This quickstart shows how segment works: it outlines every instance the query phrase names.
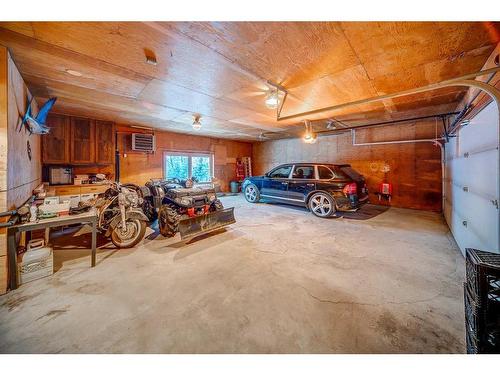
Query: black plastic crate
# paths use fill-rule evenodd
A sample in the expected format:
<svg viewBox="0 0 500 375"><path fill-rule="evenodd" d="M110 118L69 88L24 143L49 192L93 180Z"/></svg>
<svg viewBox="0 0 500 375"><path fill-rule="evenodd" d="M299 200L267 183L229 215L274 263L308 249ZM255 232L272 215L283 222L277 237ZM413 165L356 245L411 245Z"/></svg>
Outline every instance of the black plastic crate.
<svg viewBox="0 0 500 375"><path fill-rule="evenodd" d="M488 300L494 302L500 303L500 276L488 275L487 274L488 295Z"/></svg>
<svg viewBox="0 0 500 375"><path fill-rule="evenodd" d="M480 353L480 350L479 343L474 337L470 335L466 335L466 346L467 354L476 354Z"/></svg>
<svg viewBox="0 0 500 375"><path fill-rule="evenodd" d="M469 331L473 333L477 337L480 333L484 331L484 327L486 322L486 309L477 302L473 297L468 289L467 285L464 285L464 295L465 315L466 325Z"/></svg>
<svg viewBox="0 0 500 375"><path fill-rule="evenodd" d="M481 301L480 304L485 304L488 297L495 298L499 298L500 290L500 255L477 250L475 249L466 249L466 282L471 292L476 296L475 299Z"/></svg>
<svg viewBox="0 0 500 375"><path fill-rule="evenodd" d="M464 297L467 353L500 353L500 255L481 251L473 249L466 249L466 282L464 285Z"/></svg>
<svg viewBox="0 0 500 375"><path fill-rule="evenodd" d="M483 267L485 266L500 271L500 254L492 253L470 248L466 248L467 258L471 260L475 265L479 265Z"/></svg>
<svg viewBox="0 0 500 375"><path fill-rule="evenodd" d="M497 330L492 330L487 334L486 339L486 343L488 348L491 353L500 353L500 329L495 329Z"/></svg>

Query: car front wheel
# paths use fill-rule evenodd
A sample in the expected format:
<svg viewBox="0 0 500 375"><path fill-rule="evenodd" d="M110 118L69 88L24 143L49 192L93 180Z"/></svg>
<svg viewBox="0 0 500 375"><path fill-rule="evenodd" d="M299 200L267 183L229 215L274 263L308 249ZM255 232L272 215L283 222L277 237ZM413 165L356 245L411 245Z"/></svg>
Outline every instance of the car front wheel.
<svg viewBox="0 0 500 375"><path fill-rule="evenodd" d="M311 197L309 201L309 208L314 215L316 216L325 218L333 215L336 211L335 203L333 198L329 194L318 192Z"/></svg>
<svg viewBox="0 0 500 375"><path fill-rule="evenodd" d="M255 203L259 201L260 197L260 193L256 185L251 183L245 187L244 191L244 195L246 200L251 203Z"/></svg>

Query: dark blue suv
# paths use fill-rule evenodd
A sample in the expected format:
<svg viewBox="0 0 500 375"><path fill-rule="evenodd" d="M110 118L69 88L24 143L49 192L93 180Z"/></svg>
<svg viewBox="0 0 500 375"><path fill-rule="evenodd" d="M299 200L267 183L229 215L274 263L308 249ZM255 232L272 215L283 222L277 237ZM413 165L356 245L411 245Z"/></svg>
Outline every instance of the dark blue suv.
<svg viewBox="0 0 500 375"><path fill-rule="evenodd" d="M251 203L255 203L262 199L308 207L313 214L320 217L329 217L337 211L351 211L356 210L364 203L368 202L368 193L364 177L347 164L303 163L294 163L279 165L263 176L249 177L243 181L242 190L247 201Z"/></svg>

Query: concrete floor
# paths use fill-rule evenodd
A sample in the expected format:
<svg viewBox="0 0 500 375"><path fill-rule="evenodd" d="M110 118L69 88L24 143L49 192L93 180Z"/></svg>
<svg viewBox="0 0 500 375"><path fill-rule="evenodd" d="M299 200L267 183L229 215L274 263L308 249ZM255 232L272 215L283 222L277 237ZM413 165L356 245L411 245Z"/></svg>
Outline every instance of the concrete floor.
<svg viewBox="0 0 500 375"><path fill-rule="evenodd" d="M23 353L374 353L451 353L465 352L462 286L465 263L439 214L393 208L369 220L335 219L318 219L303 209L273 204L247 204L242 197L225 197L223 204L236 207L237 223L230 228L186 244L151 233L138 248L117 251L109 246L98 253L98 265L91 270L88 251L63 249L55 252L56 271L53 276L27 284L0 298L0 352ZM88 243L89 235L81 235L78 240ZM56 245L69 239L55 238Z"/></svg>

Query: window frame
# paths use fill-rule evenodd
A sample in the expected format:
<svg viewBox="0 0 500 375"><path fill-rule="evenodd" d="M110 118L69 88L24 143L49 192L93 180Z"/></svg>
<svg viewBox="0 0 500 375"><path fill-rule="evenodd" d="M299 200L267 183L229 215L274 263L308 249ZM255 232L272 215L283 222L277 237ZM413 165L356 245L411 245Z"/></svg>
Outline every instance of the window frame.
<svg viewBox="0 0 500 375"><path fill-rule="evenodd" d="M210 152L188 151L168 150L163 152L162 167L162 171L163 179L166 180L167 178L167 165L166 160L167 156L183 156L188 157L188 178L192 178L192 157L209 157L209 169L210 181L199 181L200 184L207 183L212 183L214 176L214 152Z"/></svg>

